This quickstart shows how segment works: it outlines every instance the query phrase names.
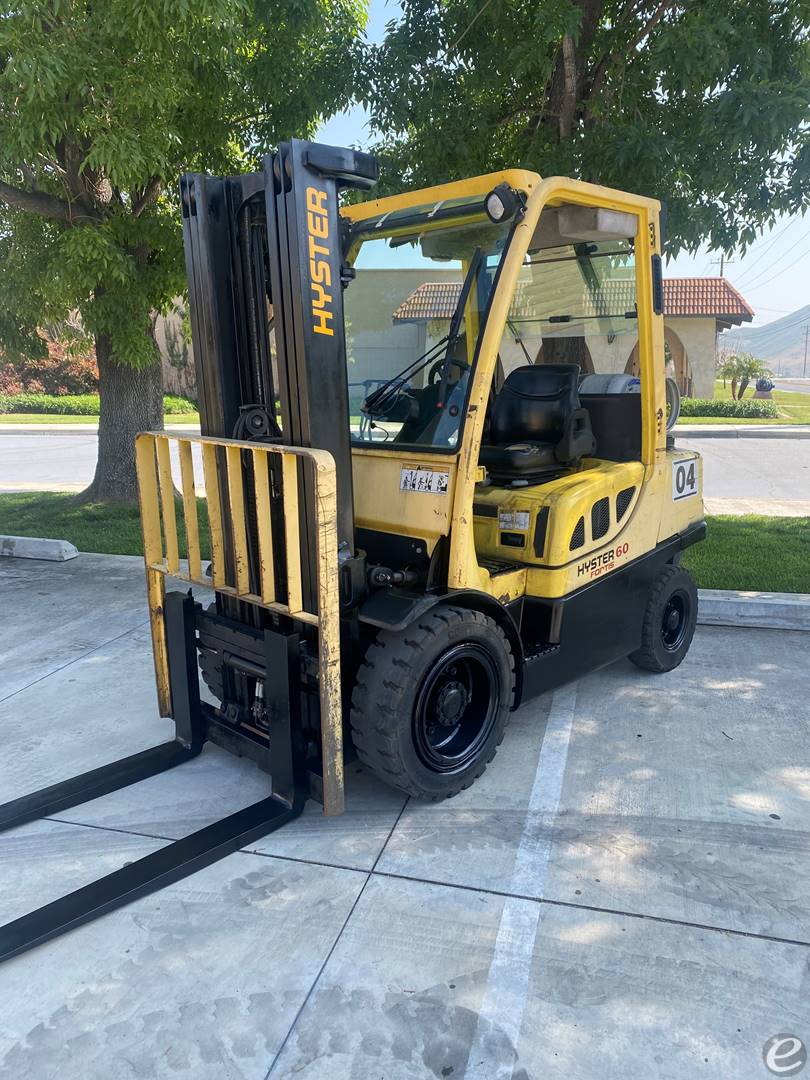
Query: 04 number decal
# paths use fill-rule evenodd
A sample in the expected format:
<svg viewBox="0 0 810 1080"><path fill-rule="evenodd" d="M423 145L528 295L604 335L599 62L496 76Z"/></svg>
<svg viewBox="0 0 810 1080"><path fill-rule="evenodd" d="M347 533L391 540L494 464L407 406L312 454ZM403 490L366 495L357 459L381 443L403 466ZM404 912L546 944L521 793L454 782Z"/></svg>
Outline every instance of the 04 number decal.
<svg viewBox="0 0 810 1080"><path fill-rule="evenodd" d="M698 469L697 456L678 460L673 463L672 480L672 499L676 501L696 495L698 490Z"/></svg>

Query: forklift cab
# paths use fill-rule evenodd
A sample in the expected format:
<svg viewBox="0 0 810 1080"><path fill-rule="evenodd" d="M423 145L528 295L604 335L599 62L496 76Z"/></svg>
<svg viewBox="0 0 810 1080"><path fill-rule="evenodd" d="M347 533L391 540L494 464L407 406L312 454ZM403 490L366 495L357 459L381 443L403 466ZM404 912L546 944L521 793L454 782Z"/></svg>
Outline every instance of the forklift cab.
<svg viewBox="0 0 810 1080"><path fill-rule="evenodd" d="M345 294L349 379L374 377L374 391L353 401L352 448L357 526L363 547L399 555L403 566L430 575L431 564L445 560L447 587L479 591L521 609L564 598L598 570L601 577L701 521L699 461L674 451L666 422L659 204L652 200L571 180L512 171L343 208L351 229L354 279ZM663 500L676 460L693 460L693 501ZM398 487L402 494L381 505L378 492ZM603 557L621 534L609 561Z"/></svg>

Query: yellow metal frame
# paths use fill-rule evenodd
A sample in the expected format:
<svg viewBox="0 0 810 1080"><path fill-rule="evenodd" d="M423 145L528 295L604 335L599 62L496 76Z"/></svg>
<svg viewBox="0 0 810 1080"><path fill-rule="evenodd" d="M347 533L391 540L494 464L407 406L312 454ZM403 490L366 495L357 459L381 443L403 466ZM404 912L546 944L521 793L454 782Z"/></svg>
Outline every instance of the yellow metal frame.
<svg viewBox="0 0 810 1080"><path fill-rule="evenodd" d="M373 217L422 206L427 206L440 202L481 195L482 198L498 185L504 183L528 196L540 182L539 175L530 171L518 169L508 169L427 188L412 190L379 199L364 201L342 207L340 212L342 217L354 223ZM382 227L378 235L387 236L392 232Z"/></svg>
<svg viewBox="0 0 810 1080"><path fill-rule="evenodd" d="M664 498L669 463L666 450L663 318L653 312L651 256L660 252L659 203L653 199L562 177L544 177L520 169L501 172L347 207L340 212L352 222L439 201L485 194L502 181L526 194L527 204L500 268L497 285L481 340L470 389L462 440L455 455L439 454L426 447L412 449L378 446L353 451L357 523L385 529L379 510L379 491L389 492L393 512L389 531L418 536L432 549L438 535L450 533L448 585L451 589L479 589L501 598L519 594L525 586L532 595L561 596L576 586L576 558L572 553L567 566L558 566L528 575L522 570L508 589L502 575L495 580L477 558L472 512L476 485L482 478L478 462L488 398L496 368L498 352L524 260L544 208L568 204L599 207L633 214L636 218L635 250L640 370L642 382L642 490L647 492L646 506ZM450 472L447 497L402 494L392 489L400 467L418 460L420 466ZM660 504L655 520L679 526L702 517L702 502L699 498L692 507L679 507L676 515ZM642 542L634 549L637 555L656 546L658 528L646 530ZM433 529L422 527L420 521L428 512ZM363 496L364 491L374 492L373 503ZM570 523L560 520L557 526L564 531ZM389 235L383 222L378 235Z"/></svg>
<svg viewBox="0 0 810 1080"><path fill-rule="evenodd" d="M344 801L340 656L339 591L336 518L336 472L334 458L327 451L254 442L150 432L136 438L136 460L152 640L160 716L172 716L164 611L165 575L203 586L318 628L324 813L342 813ZM299 461L312 470L315 491L313 540L318 551L317 612L303 607L298 487ZM281 458L287 603L278 600L275 587L275 551L270 509L269 456ZM196 483L192 447L200 445L211 542L212 577L202 575ZM253 504L259 545L258 594L250 589L247 534L247 511L243 469L248 462L254 478ZM173 443L178 453L186 545L185 560L181 560L171 452ZM228 518L233 550L233 574L229 580L222 540Z"/></svg>

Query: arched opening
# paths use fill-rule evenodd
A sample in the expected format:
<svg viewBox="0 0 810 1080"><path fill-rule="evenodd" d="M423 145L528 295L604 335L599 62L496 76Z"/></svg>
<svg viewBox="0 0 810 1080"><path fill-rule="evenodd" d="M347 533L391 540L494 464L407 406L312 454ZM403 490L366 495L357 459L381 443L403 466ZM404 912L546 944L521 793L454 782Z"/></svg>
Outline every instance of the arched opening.
<svg viewBox="0 0 810 1080"><path fill-rule="evenodd" d="M676 380L681 396L691 397L693 393L693 381L691 367L686 349L677 333L665 324L664 328L665 350L665 366L666 374ZM625 373L639 376L639 356L638 343L636 343L629 357L625 367Z"/></svg>
<svg viewBox="0 0 810 1080"><path fill-rule="evenodd" d="M546 364L575 363L579 365L581 375L593 374L594 370L593 360L587 343L584 337L554 337L544 339L537 353L535 360L535 364Z"/></svg>

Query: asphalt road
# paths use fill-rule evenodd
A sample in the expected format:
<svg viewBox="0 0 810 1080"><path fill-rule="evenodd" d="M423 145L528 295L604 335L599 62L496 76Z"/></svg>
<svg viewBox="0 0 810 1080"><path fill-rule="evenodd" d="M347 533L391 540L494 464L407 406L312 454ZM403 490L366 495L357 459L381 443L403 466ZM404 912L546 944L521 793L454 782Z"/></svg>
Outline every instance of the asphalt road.
<svg viewBox="0 0 810 1080"><path fill-rule="evenodd" d="M0 429L0 491L51 490L80 491L91 482L95 470L97 437L95 432L67 431L32 431L8 433ZM196 474L200 478L203 470L195 447ZM176 451L173 446L174 466L179 479L179 468Z"/></svg>
<svg viewBox="0 0 810 1080"><path fill-rule="evenodd" d="M798 392L810 394L810 378L806 379L789 379L778 377L775 378L776 389L788 392Z"/></svg>
<svg viewBox="0 0 810 1080"><path fill-rule="evenodd" d="M704 457L704 497L711 498L761 499L794 501L810 499L810 439L697 438L693 439L676 438L676 445L680 448L695 450Z"/></svg>
<svg viewBox="0 0 810 1080"><path fill-rule="evenodd" d="M705 462L704 496L710 498L810 500L810 440L772 439L733 439L699 438L690 440L678 438L678 446L700 452ZM92 481L96 456L96 434L89 432L0 432L0 491L45 489L80 490Z"/></svg>

